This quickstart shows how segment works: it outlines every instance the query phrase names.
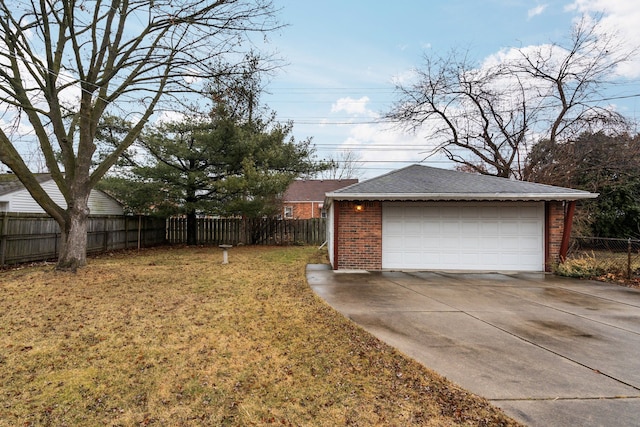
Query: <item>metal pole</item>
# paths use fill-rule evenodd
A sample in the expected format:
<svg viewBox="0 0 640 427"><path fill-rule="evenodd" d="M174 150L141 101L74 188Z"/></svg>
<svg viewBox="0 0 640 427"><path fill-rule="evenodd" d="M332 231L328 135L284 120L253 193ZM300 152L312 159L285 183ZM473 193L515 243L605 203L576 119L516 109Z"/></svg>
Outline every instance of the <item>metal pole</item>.
<svg viewBox="0 0 640 427"><path fill-rule="evenodd" d="M627 249L628 255L627 274L627 279L631 280L631 248L632 250L631 238L629 238L628 241L628 245Z"/></svg>

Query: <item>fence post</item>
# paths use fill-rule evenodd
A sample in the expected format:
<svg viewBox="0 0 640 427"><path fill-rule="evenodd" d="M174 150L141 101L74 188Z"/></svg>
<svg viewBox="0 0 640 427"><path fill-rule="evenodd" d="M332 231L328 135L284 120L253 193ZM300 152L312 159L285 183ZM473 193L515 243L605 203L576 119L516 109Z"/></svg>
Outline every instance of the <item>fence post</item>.
<svg viewBox="0 0 640 427"><path fill-rule="evenodd" d="M627 253L628 257L627 272L627 279L630 280L632 276L631 259L631 248L632 250L631 238L628 238Z"/></svg>
<svg viewBox="0 0 640 427"><path fill-rule="evenodd" d="M103 251L106 252L108 251L108 242L109 234L107 228L108 230L108 218L106 217L104 218L103 219Z"/></svg>
<svg viewBox="0 0 640 427"><path fill-rule="evenodd" d="M141 243L142 223L142 216L140 215L138 215L138 226L137 250L140 251L141 247Z"/></svg>
<svg viewBox="0 0 640 427"><path fill-rule="evenodd" d="M7 239L8 221L9 217L6 211L3 215L2 222L0 226L0 267L4 267L5 263L6 254L7 248Z"/></svg>

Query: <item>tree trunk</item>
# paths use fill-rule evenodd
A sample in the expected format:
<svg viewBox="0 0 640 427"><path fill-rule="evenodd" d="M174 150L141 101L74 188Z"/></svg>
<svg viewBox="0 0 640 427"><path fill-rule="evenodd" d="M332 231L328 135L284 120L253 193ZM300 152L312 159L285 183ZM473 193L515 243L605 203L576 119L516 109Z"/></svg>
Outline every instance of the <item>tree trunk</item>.
<svg viewBox="0 0 640 427"><path fill-rule="evenodd" d="M192 245L197 245L197 216L195 211L191 211L186 214L187 220L187 245L191 246Z"/></svg>
<svg viewBox="0 0 640 427"><path fill-rule="evenodd" d="M86 265L87 242L88 222L89 211L86 200L84 203L80 203L67 210L67 214L65 217L65 223L60 225L62 230L61 237L61 247L56 270L76 272L78 268L82 267Z"/></svg>

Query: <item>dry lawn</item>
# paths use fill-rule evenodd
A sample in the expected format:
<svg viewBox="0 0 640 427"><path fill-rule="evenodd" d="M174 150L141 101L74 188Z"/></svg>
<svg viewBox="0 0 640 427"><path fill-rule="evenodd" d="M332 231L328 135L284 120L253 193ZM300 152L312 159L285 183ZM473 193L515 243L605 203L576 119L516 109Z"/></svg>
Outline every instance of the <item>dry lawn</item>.
<svg viewBox="0 0 640 427"><path fill-rule="evenodd" d="M54 272L50 264L0 272L0 426L146 426L233 426L440 425L516 425L486 401L462 390L364 332L317 298L306 284L304 271L307 262L322 262L322 255L313 247L266 248L247 247L230 250L230 265L221 265L221 252L216 248L166 248L108 255L91 260L89 266L74 274Z"/></svg>

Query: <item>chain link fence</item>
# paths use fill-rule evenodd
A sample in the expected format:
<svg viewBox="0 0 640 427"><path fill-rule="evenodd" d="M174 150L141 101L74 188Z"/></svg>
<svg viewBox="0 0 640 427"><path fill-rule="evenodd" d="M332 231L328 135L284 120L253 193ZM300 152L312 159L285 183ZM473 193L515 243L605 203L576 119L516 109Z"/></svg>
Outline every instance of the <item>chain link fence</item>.
<svg viewBox="0 0 640 427"><path fill-rule="evenodd" d="M627 279L635 278L640 276L640 239L625 239L590 237L575 237L572 240L569 252L567 256L567 261L593 269L594 275L611 274L624 277Z"/></svg>

